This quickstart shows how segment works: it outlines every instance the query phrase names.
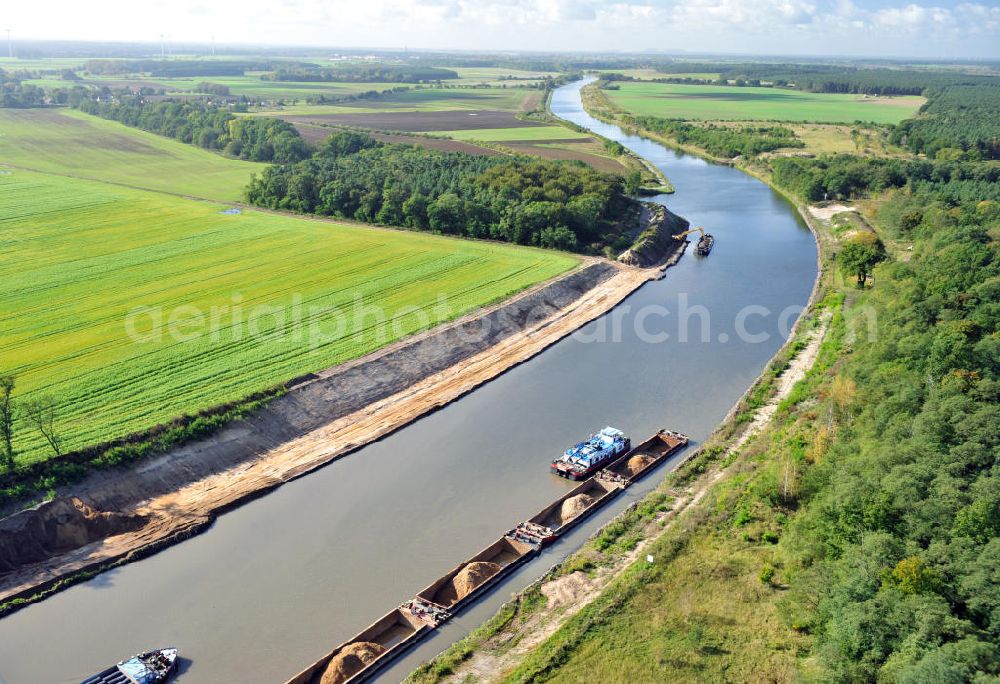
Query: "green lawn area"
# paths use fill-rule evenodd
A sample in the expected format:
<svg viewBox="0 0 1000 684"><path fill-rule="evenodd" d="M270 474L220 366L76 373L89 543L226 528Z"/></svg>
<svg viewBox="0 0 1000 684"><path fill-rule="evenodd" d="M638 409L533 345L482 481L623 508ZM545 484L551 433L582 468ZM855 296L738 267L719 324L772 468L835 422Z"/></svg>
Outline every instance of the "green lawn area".
<svg viewBox="0 0 1000 684"><path fill-rule="evenodd" d="M15 373L20 397L51 393L58 401L58 427L68 450L152 426L180 414L238 398L296 376L355 358L411 333L498 300L571 268L578 260L561 253L248 211L240 215L220 215L223 205L77 179L14 170L0 175L0 230L6 245L0 256L0 347L3 351L1 372ZM48 456L39 437L19 423L16 443L23 464ZM129 324L140 337L129 336Z"/></svg>
<svg viewBox="0 0 1000 684"><path fill-rule="evenodd" d="M0 165L7 164L45 172L63 174L127 185L146 189L224 201L238 200L252 175L264 168L256 163L231 159L193 146L68 109L0 109Z"/></svg>
<svg viewBox="0 0 1000 684"><path fill-rule="evenodd" d="M634 114L698 120L782 120L787 121L844 122L864 121L887 124L894 124L913 115L924 101L923 97L911 96L866 99L859 95L811 93L786 89L621 82L619 90L604 91L614 104Z"/></svg>
<svg viewBox="0 0 1000 684"><path fill-rule="evenodd" d="M469 129L434 132L434 136L445 136L460 140L479 140L489 142L497 142L521 140L537 141L542 140L560 140L585 139L592 136L561 126L555 125L553 126L529 126L509 128L487 129Z"/></svg>

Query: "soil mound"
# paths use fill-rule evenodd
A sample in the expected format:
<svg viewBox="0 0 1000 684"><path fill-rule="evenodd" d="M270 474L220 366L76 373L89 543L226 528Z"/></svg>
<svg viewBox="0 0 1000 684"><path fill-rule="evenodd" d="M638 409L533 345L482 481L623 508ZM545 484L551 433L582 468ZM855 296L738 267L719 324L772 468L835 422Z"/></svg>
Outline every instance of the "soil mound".
<svg viewBox="0 0 1000 684"><path fill-rule="evenodd" d="M578 516L594 501L594 497L588 494L582 493L565 500L560 508L560 520L563 525Z"/></svg>
<svg viewBox="0 0 1000 684"><path fill-rule="evenodd" d="M13 571L27 564L42 561L54 555L72 550L107 537L139 529L148 521L144 516L104 512L93 509L77 497L57 499L9 517L0 521L0 573Z"/></svg>
<svg viewBox="0 0 1000 684"><path fill-rule="evenodd" d="M435 596L435 602L447 607L468 595L475 589L501 570L501 566L495 563L474 561L468 564L437 592Z"/></svg>
<svg viewBox="0 0 1000 684"><path fill-rule="evenodd" d="M683 242L672 238L676 234L682 232L690 226L689 222L658 204L646 202L642 214L645 226L631 247L618 257L618 261L626 265L649 267L657 264L680 247Z"/></svg>
<svg viewBox="0 0 1000 684"><path fill-rule="evenodd" d="M359 672L388 649L377 643L371 642L355 642L344 647L330 660L320 680L321 684L342 684Z"/></svg>
<svg viewBox="0 0 1000 684"><path fill-rule="evenodd" d="M645 468L654 461L654 458L650 456L642 454L638 454L630 458L626 464L626 470L629 476L634 476Z"/></svg>

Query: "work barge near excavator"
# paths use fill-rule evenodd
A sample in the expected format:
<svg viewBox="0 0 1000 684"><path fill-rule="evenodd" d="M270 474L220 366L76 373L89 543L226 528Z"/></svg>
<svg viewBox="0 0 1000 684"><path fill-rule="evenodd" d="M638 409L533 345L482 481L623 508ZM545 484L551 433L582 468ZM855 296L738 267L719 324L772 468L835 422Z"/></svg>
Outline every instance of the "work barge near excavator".
<svg viewBox="0 0 1000 684"><path fill-rule="evenodd" d="M551 544L687 445L689 437L667 429L656 433L541 510L538 514L521 523L415 595L412 599L395 608L349 640L340 645L288 680L285 684L356 684L372 677L454 615L487 593L515 569L539 554L544 547Z"/></svg>

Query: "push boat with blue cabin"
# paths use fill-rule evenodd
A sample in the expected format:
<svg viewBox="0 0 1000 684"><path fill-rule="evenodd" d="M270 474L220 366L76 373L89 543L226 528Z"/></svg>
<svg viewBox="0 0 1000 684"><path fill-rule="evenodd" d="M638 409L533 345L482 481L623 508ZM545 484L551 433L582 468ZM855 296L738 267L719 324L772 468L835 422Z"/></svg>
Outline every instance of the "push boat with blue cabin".
<svg viewBox="0 0 1000 684"><path fill-rule="evenodd" d="M583 480L631 448L631 440L619 429L612 427L606 427L586 440L567 449L561 457L553 461L550 469L552 473L576 481Z"/></svg>
<svg viewBox="0 0 1000 684"><path fill-rule="evenodd" d="M176 669L178 652L176 648L164 648L140 653L84 680L81 684L159 684L168 680Z"/></svg>

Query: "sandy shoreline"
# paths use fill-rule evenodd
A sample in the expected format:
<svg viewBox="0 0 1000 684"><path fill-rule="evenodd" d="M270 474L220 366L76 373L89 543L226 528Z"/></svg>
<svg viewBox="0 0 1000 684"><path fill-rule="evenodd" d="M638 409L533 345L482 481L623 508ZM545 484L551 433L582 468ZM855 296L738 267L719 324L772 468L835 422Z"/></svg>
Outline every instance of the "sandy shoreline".
<svg viewBox="0 0 1000 684"><path fill-rule="evenodd" d="M542 319L527 319L520 329L424 378L317 427L278 441L242 462L175 487L165 480L162 492L133 505L105 506L101 509L146 516L149 521L138 530L106 538L8 573L0 582L1 615L112 567L139 559L206 529L217 515L348 454L453 401L535 355L616 306L647 281L662 277L663 269L679 260L683 250L677 250L665 266L641 269L616 265L580 295ZM128 486L103 482L104 503L97 494L98 503L111 504ZM233 435L219 437L220 446L232 449L234 440L244 437L252 443L254 436L236 426ZM495 309L480 313L473 323L533 296L530 291ZM548 285L549 289L595 267L594 262ZM136 471L147 477L159 466L155 463L137 466ZM363 371L363 364L348 365L342 372ZM383 350L374 354L375 360L392 355ZM458 324L443 327L445 333ZM408 352L405 346L394 353ZM327 381L321 372L319 382Z"/></svg>

